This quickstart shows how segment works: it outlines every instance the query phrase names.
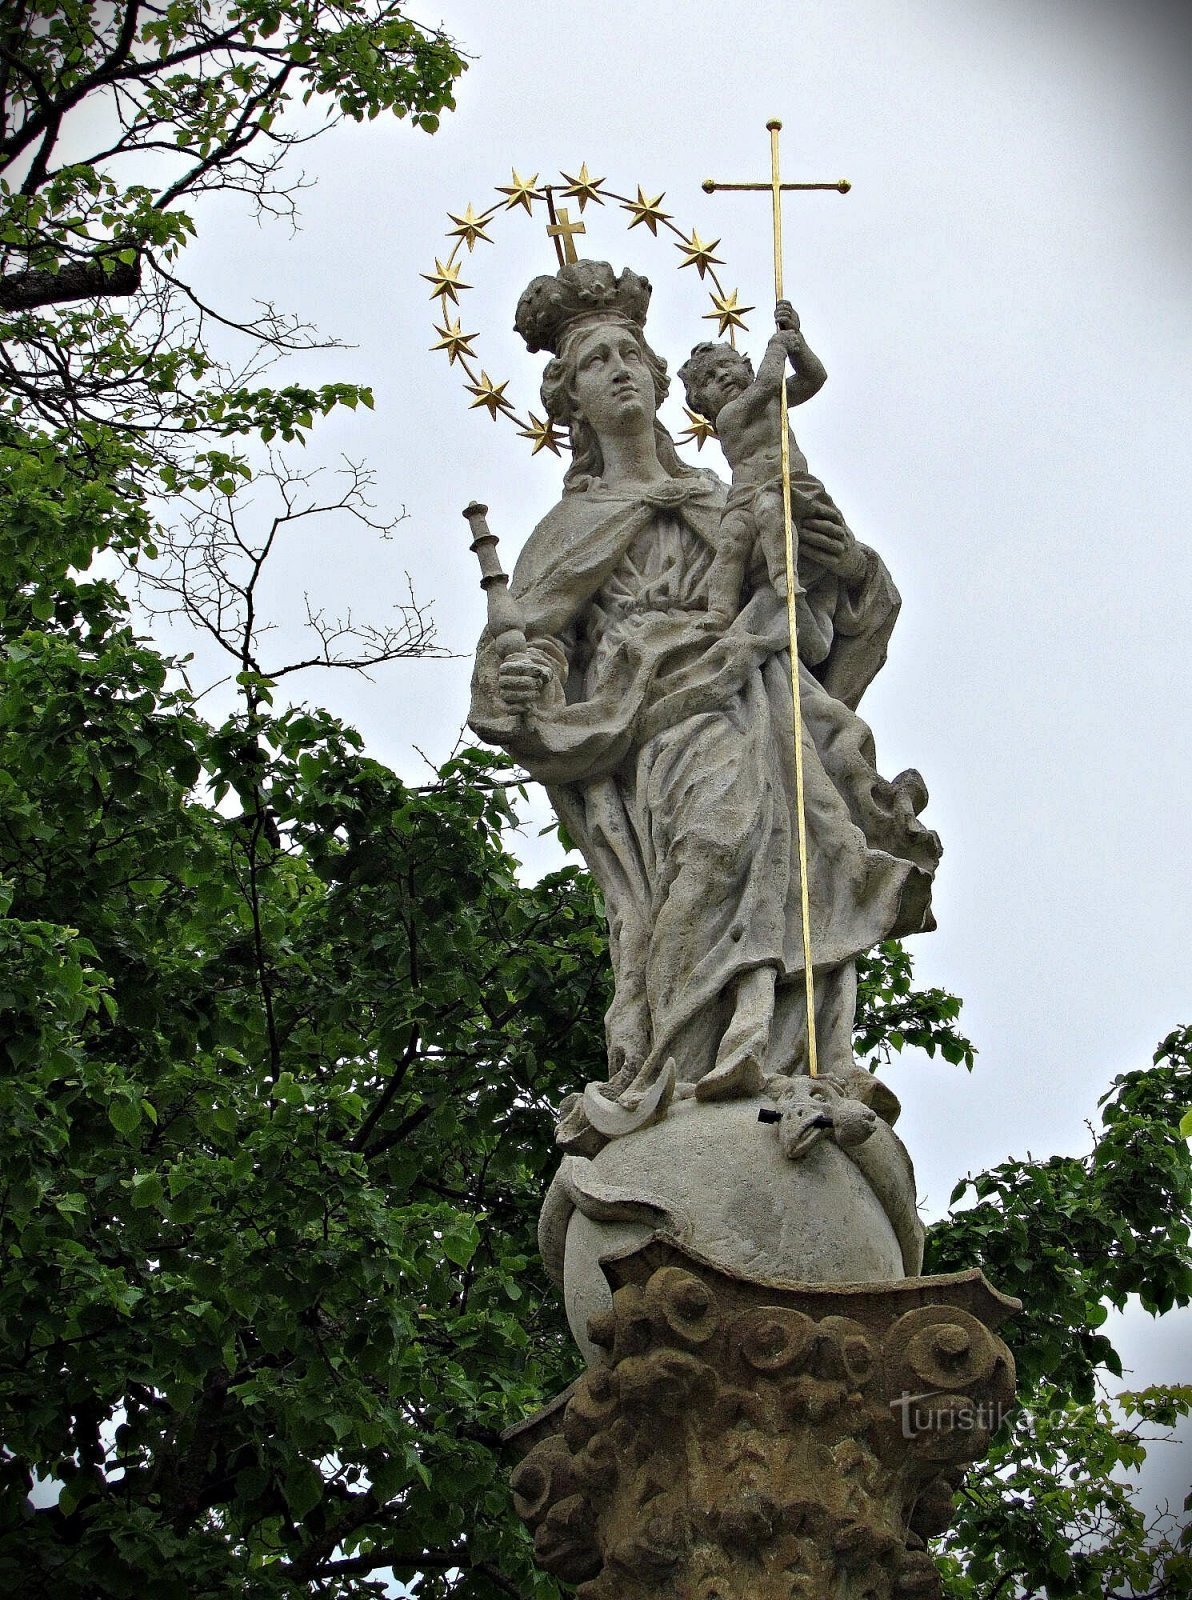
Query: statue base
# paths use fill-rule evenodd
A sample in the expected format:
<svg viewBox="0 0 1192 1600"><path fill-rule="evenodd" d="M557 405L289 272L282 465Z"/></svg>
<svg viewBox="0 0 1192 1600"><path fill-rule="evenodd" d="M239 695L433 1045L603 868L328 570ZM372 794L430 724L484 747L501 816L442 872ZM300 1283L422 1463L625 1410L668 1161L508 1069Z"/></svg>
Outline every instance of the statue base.
<svg viewBox="0 0 1192 1600"><path fill-rule="evenodd" d="M522 1458L513 1475L515 1508L532 1532L538 1565L578 1589L578 1600L925 1600L938 1592L938 1575L923 1542L948 1526L953 1492L967 1464L981 1456L1013 1400L1015 1378L1012 1354L994 1330L1021 1305L993 1289L979 1272L850 1285L775 1283L745 1277L709 1262L661 1235L602 1262L613 1295L611 1308L593 1317L588 1331L604 1358L547 1407L505 1435Z"/></svg>
<svg viewBox="0 0 1192 1600"><path fill-rule="evenodd" d="M603 1357L588 1333L591 1320L607 1311L612 1295L601 1263L660 1233L732 1275L768 1281L828 1284L901 1281L922 1271L924 1231L916 1210L916 1187L910 1157L891 1125L899 1104L880 1081L859 1069L846 1078L771 1078L764 1094L725 1101L674 1100L655 1121L608 1142L592 1159L566 1154L544 1202L538 1240L549 1275L561 1287L572 1336L591 1366ZM881 1114L853 1096L880 1098Z"/></svg>

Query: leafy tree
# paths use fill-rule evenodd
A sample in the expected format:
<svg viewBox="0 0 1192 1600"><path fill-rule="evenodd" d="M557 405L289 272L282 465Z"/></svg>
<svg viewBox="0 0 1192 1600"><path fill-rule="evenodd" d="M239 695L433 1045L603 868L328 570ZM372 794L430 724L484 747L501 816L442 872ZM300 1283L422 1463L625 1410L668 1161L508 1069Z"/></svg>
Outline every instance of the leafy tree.
<svg viewBox="0 0 1192 1600"><path fill-rule="evenodd" d="M999 1288L1023 1299L1023 1310L1002 1329L1017 1359L1020 1409L995 1438L989 1457L971 1472L941 1552L952 1594L965 1599L998 1593L1093 1597L1112 1595L1180 1596L1192 1593L1192 1525L1160 1517L1150 1527L1119 1477L1146 1457L1145 1425L1171 1426L1192 1412L1192 1386L1161 1386L1121 1396L1116 1408L1098 1395L1100 1373L1123 1374L1120 1357L1102 1330L1109 1306L1122 1309L1132 1297L1155 1316L1192 1301L1192 1161L1180 1122L1192 1098L1192 1026L1175 1030L1160 1044L1150 1069L1121 1074L1103 1098L1100 1128L1088 1155L1010 1162L956 1185L951 1201L972 1201L930 1230L925 1271L951 1271L978 1264Z"/></svg>
<svg viewBox="0 0 1192 1600"><path fill-rule="evenodd" d="M1179 1126L1183 1110L1192 1102L1192 1027L1172 1032L1158 1047L1152 1068L1120 1075L1102 1101L1101 1127L1087 1156L1013 1161L957 1185L950 1198L953 1205L970 1194L974 1202L931 1232L927 1270L951 1271L978 1264L1003 1291L1023 1297L1024 1308L1010 1326L1022 1379L1029 1385L1046 1378L1059 1394L1083 1404L1093 1401L1099 1368L1121 1377L1121 1361L1101 1329L1110 1305L1121 1309L1133 1295L1156 1315L1192 1301L1192 1162Z"/></svg>
<svg viewBox="0 0 1192 1600"><path fill-rule="evenodd" d="M299 438L317 415L339 404L372 403L366 388L350 384L264 386L259 378L273 356L317 345L317 334L300 320L266 303L251 317L208 305L183 273L183 247L195 231L195 203L217 191L238 194L258 211L293 220L301 182L284 168L288 152L342 121L396 114L433 133L465 63L449 38L408 18L398 0L243 0L217 7L200 0L11 0L0 15L0 382L10 411L97 449L100 423L139 442L138 465L155 464L165 488L234 478L247 468L219 442L243 436Z"/></svg>
<svg viewBox="0 0 1192 1600"><path fill-rule="evenodd" d="M496 1429L560 1380L565 1351L533 1263L532 1222L549 1154L545 1106L599 1057L605 980L592 889L572 870L524 889L499 841L509 804L487 758L462 756L421 792L362 755L356 737L319 712L268 710L269 683L247 672L244 709L215 729L202 723L154 650L136 637L112 583L80 575L97 541L128 547L145 533L117 496L106 520L102 495L24 437L4 449L0 870L5 883L0 1023L4 1049L0 1232L9 1267L0 1296L4 1518L0 1571L8 1588L49 1595L366 1593L376 1566L464 1566L482 1591L485 1571L526 1566L492 1459Z"/></svg>
<svg viewBox="0 0 1192 1600"><path fill-rule="evenodd" d="M1161 1386L1083 1404L1072 1401L1041 1378L1027 1393L1025 1403L994 1441L988 1456L971 1471L960 1494L953 1528L940 1542L939 1558L948 1594L964 1600L1001 1594L1065 1597L1148 1596L1155 1600L1186 1595L1192 1590L1192 1531L1163 1510L1148 1518L1122 1475L1141 1467L1151 1443L1165 1435L1143 1431L1149 1426L1167 1430L1192 1411L1192 1385Z"/></svg>

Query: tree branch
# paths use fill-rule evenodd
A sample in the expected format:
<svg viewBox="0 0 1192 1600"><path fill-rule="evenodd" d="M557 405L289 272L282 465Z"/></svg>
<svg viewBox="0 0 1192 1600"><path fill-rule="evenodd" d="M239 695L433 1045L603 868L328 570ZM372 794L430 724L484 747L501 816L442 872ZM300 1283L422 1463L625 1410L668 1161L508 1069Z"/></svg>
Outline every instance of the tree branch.
<svg viewBox="0 0 1192 1600"><path fill-rule="evenodd" d="M142 272L141 256L139 251L133 262L114 260L110 266L105 264L112 256L100 255L85 261L65 264L56 271L32 270L0 276L0 310L10 312L28 311L44 305L54 305L81 299L119 297L134 294L140 288Z"/></svg>

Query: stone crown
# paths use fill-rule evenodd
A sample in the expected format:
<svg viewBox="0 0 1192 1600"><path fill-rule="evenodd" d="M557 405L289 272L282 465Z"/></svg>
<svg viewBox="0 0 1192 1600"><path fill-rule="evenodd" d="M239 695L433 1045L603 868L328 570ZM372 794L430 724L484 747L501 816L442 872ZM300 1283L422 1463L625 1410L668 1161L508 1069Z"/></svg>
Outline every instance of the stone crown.
<svg viewBox="0 0 1192 1600"><path fill-rule="evenodd" d="M532 354L546 349L557 356L567 333L576 323L609 314L643 328L652 291L649 281L626 267L617 277L609 263L582 260L563 265L556 274L539 276L525 289L517 305L514 327Z"/></svg>

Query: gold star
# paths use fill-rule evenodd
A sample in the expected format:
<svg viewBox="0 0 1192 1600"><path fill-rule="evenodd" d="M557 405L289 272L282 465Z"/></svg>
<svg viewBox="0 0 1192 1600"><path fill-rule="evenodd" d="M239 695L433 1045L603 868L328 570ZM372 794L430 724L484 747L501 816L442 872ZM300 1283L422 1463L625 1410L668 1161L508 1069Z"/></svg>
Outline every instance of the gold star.
<svg viewBox="0 0 1192 1600"><path fill-rule="evenodd" d="M584 162L578 175L573 176L563 172L562 176L569 186L564 192L564 196L578 198L581 215L589 199L598 204L604 204L604 196L599 193L600 186L607 181L603 178L592 178Z"/></svg>
<svg viewBox="0 0 1192 1600"><path fill-rule="evenodd" d="M532 199L540 198L535 189L538 179L538 173L526 181L517 174L516 169L512 169L512 186L497 186L498 192L508 196L504 207L511 209L518 205L523 205L528 214L532 214Z"/></svg>
<svg viewBox="0 0 1192 1600"><path fill-rule="evenodd" d="M720 242L719 238L709 243L702 241L699 236L697 230L693 229L690 239L676 245L677 249L684 253L685 258L680 264L680 270L690 265L695 266L702 280L708 267L714 264L723 264L721 259L714 256L713 252Z"/></svg>
<svg viewBox="0 0 1192 1600"><path fill-rule="evenodd" d="M449 213L449 219L458 226L448 231L448 237L458 237L466 243L470 254L478 240L493 242L485 230L485 225L489 219L491 211L477 216L470 201L463 216Z"/></svg>
<svg viewBox="0 0 1192 1600"><path fill-rule="evenodd" d="M529 426L518 430L520 436L533 441L532 454L537 454L544 448L551 450L556 456L560 454L559 445L562 440L562 434L558 432L552 420L541 420L531 411L529 415Z"/></svg>
<svg viewBox="0 0 1192 1600"><path fill-rule="evenodd" d="M663 212L659 207L665 194L661 193L652 199L647 198L639 184L637 188L637 202L626 201L622 202L623 208L629 210L633 215L633 219L629 225L630 229L644 222L654 236L657 236L657 226L659 222L666 222L670 220L670 215Z"/></svg>
<svg viewBox="0 0 1192 1600"><path fill-rule="evenodd" d="M706 441L717 437L715 426L710 420L684 406L684 411L690 425L686 432L679 436L677 443L695 442L699 451Z"/></svg>
<svg viewBox="0 0 1192 1600"><path fill-rule="evenodd" d="M729 295L710 294L715 310L704 314L704 320L718 320L721 335L735 328L745 329L744 314L752 311L756 307L739 305L738 292L735 288Z"/></svg>
<svg viewBox="0 0 1192 1600"><path fill-rule="evenodd" d="M473 409L484 407L488 409L491 416L495 421L500 411L512 414L513 407L503 394L509 380L495 384L482 368L479 382L466 385L466 389L477 397L468 408Z"/></svg>
<svg viewBox="0 0 1192 1600"><path fill-rule="evenodd" d="M436 258L434 274L419 274L427 281L432 283L432 298L442 295L445 308L447 298L458 305L458 290L472 287L461 281L459 275L462 269L461 265L449 262L445 265Z"/></svg>
<svg viewBox="0 0 1192 1600"><path fill-rule="evenodd" d="M460 319L450 322L444 317L445 326L435 326L435 331L441 336L439 341L431 347L431 351L443 349L447 352L450 364L454 364L458 357L474 357L475 353L471 347L471 341L478 335L462 333Z"/></svg>

